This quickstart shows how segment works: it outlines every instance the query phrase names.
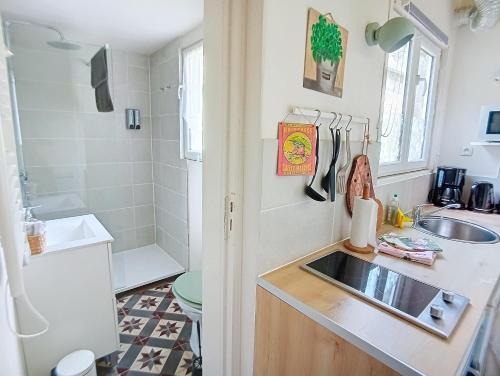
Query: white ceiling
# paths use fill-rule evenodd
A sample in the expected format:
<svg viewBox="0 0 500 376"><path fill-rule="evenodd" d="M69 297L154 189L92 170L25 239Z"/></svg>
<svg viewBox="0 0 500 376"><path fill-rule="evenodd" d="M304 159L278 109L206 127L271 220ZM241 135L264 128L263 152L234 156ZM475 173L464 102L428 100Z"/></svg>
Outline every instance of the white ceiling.
<svg viewBox="0 0 500 376"><path fill-rule="evenodd" d="M0 0L0 10L4 19L16 19L34 21L51 25L60 29L68 40L96 44L109 43L112 48L141 53L149 54L157 50L170 41L201 24L203 19L203 0L30 0Z"/></svg>

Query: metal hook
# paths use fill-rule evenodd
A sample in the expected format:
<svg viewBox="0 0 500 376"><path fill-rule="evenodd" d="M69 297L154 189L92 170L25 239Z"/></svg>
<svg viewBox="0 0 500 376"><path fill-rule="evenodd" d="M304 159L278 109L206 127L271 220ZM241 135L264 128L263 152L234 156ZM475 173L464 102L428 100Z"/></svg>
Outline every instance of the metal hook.
<svg viewBox="0 0 500 376"><path fill-rule="evenodd" d="M345 127L345 128L347 132L348 128L352 121L353 117L352 115L346 115L349 116L349 120ZM343 127L340 128L340 129L341 130ZM351 130L349 127L349 131Z"/></svg>
<svg viewBox="0 0 500 376"><path fill-rule="evenodd" d="M317 116L315 120L314 121L313 125L316 125L317 121L320 119L321 115L321 111L317 109L314 111L316 111L318 115Z"/></svg>
<svg viewBox="0 0 500 376"><path fill-rule="evenodd" d="M342 113L338 113L340 114L340 118L339 120L334 127L333 130L336 130L341 122L343 117L343 114ZM331 127L330 129L332 129Z"/></svg>
<svg viewBox="0 0 500 376"><path fill-rule="evenodd" d="M332 124L334 123L338 116L339 115L335 112L333 111L331 112L334 116L334 117L330 124L327 126L331 129Z"/></svg>
<svg viewBox="0 0 500 376"><path fill-rule="evenodd" d="M368 147L370 135L370 120L367 116L367 121L364 125L364 129L362 150L362 154L367 154L368 152Z"/></svg>

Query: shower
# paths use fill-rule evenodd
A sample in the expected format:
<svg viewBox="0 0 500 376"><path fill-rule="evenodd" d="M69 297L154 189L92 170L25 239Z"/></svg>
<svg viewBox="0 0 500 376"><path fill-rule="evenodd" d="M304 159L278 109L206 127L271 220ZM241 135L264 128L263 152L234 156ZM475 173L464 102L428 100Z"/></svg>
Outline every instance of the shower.
<svg viewBox="0 0 500 376"><path fill-rule="evenodd" d="M78 50L82 47L75 43L71 42L66 39L61 31L55 27L49 25L33 22L17 20L6 20L5 23L5 29L7 34L9 33L9 29L11 25L16 24L21 25L36 26L51 30L58 34L58 39L52 40L46 42L48 46L58 49L67 50ZM9 39L7 35L7 40Z"/></svg>
<svg viewBox="0 0 500 376"><path fill-rule="evenodd" d="M11 96L13 112L13 120L17 151L17 156L22 196L23 196L23 206L28 207L32 205L28 191L28 178L25 166L22 145L23 144L19 117L16 90L16 82L13 69L13 62L12 60L14 55L12 49L11 41L12 26L18 25L42 28L54 32L57 36L45 42L47 46L60 50L71 51L81 50L81 45L67 40L62 32L56 27L42 23L14 19L3 21L4 41L7 52L6 58L9 83L9 89Z"/></svg>

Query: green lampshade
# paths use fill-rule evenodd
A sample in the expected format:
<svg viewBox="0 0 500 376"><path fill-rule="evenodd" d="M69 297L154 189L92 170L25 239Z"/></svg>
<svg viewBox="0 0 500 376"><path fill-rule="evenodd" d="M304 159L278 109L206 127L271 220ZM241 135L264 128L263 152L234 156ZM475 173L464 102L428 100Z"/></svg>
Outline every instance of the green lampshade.
<svg viewBox="0 0 500 376"><path fill-rule="evenodd" d="M365 32L366 43L371 46L378 44L385 52L390 53L395 51L402 47L412 39L416 32L415 27L407 18L401 17L397 17L389 20L381 27L378 23L374 22L367 25Z"/></svg>

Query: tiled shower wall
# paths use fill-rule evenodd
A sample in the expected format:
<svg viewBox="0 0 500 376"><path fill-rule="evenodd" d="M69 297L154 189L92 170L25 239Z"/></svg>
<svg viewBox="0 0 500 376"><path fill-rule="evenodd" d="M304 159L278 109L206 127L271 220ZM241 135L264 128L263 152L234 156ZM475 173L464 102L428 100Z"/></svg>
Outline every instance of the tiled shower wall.
<svg viewBox="0 0 500 376"><path fill-rule="evenodd" d="M188 241L188 165L180 154L180 135L179 102L177 90L180 81L179 50L203 38L202 31L200 27L171 42L153 54L150 58L151 82L152 139L153 151L153 176L155 196L156 236L157 244L166 251L178 262L187 269L189 256Z"/></svg>
<svg viewBox="0 0 500 376"><path fill-rule="evenodd" d="M25 49L14 45L14 65L25 162L30 184L31 204L43 206L34 212L40 219L47 219L93 212L115 238L113 249L118 251L155 243L151 149L149 66L149 56L112 51L114 87L114 101L115 111L110 113L98 113L95 106L93 90L90 86L90 67L86 64L96 49L90 53L87 48L79 52L60 51L52 49L37 50ZM143 125L141 130L126 130L124 110L128 107L141 109Z"/></svg>

